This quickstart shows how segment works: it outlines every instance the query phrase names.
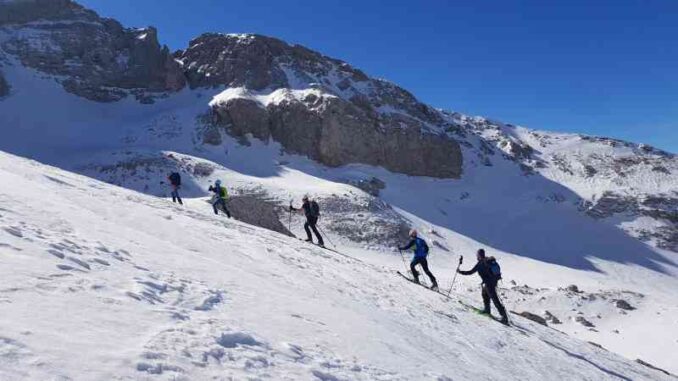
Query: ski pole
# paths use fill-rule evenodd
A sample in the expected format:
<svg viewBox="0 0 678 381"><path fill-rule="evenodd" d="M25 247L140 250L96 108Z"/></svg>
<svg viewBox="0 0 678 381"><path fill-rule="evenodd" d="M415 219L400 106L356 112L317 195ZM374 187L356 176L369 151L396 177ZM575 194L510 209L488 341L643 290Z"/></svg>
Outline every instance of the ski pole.
<svg viewBox="0 0 678 381"><path fill-rule="evenodd" d="M288 230L291 234L291 228L292 210L292 200L290 200L289 208L288 211L289 215L288 224Z"/></svg>
<svg viewBox="0 0 678 381"><path fill-rule="evenodd" d="M332 246L336 248L336 246L329 237L329 236L325 234L324 230L318 225L317 227L318 229L325 238L329 241Z"/></svg>
<svg viewBox="0 0 678 381"><path fill-rule="evenodd" d="M402 260L406 271L404 272L407 273L409 272L409 269L408 269L406 261L402 252L403 251L399 249L399 254L400 252L401 258Z"/></svg>
<svg viewBox="0 0 678 381"><path fill-rule="evenodd" d="M509 317L509 311L501 298L498 290L498 284L495 288L495 292L497 299L500 303L504 309L504 311L506 318L506 319L510 326L511 324L511 320Z"/></svg>
<svg viewBox="0 0 678 381"><path fill-rule="evenodd" d="M459 259L459 262L457 268L453 277L452 284L451 282L450 288L447 294L448 298L451 293L455 281L458 273L458 271L463 261L463 255L461 255Z"/></svg>

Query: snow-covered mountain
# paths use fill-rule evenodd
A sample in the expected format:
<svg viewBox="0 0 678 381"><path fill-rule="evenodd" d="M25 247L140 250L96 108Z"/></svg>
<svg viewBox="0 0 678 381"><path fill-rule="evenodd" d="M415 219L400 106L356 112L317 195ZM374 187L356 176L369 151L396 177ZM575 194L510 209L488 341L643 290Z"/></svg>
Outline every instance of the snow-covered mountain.
<svg viewBox="0 0 678 381"><path fill-rule="evenodd" d="M678 284L678 160L675 155L648 146L604 138L539 131L432 108L395 84L370 77L346 63L266 36L205 34L191 41L186 49L172 54L158 43L155 28L129 29L67 0L0 0L0 149L147 195L142 195L4 155L0 162L7 173L3 184L19 183L32 189L22 196L18 186L3 185L2 213L7 240L0 251L26 257L6 257L3 288L28 290L46 298L39 280L47 273L14 272L15 260L52 270L42 242L24 232L20 222L58 234L40 208L49 206L79 239L91 241L84 262L96 268L97 247L126 242L139 245L137 260L155 262L164 292L130 283L129 273L88 274L88 278L55 276L50 303L88 303L96 297L94 288L81 298L68 294L73 282L98 282L113 290L110 307L135 321L126 337L91 355L99 360L130 343L143 346L134 332L148 332L152 320L135 314L161 314L167 304L182 310L234 286L242 293L231 305L246 317L262 316L267 299L284 298L305 322L315 319L326 324L318 356L281 365L296 380L319 363L317 378L355 379L538 378L543 370L496 360L514 370L503 376L464 357L462 369L442 365L459 358L459 340L445 336L463 333L464 349L477 339L488 344L474 351L500 357L507 343L491 344L484 332L468 336L467 327L442 327L436 313L459 315L445 301L393 278L392 270L403 265L394 247L412 226L418 227L432 244L431 264L447 288L460 254L469 261L480 246L499 257L506 275L502 293L510 309L544 317L550 326L633 359L640 358L678 373L673 355L678 349L678 298L673 291ZM220 364L202 374L167 349L212 344L224 317L188 317L184 328L163 321L164 328L197 332L195 341L184 334L159 334L159 359L134 360L130 351L117 358L143 373L115 373L115 364L99 373L79 373L63 358L86 339L77 335L70 348L53 348L40 360L42 333L27 341L16 327L6 338L8 345L1 371L16 378L23 374L39 378L40 367L29 365L53 359L51 369L64 365L64 374L75 379L107 379L113 374L134 378L154 372L167 379L182 375L192 380L243 363L262 372L252 353L259 353L269 365L284 352L272 340L297 341L315 331L289 323L277 306L268 318L278 322L263 332L258 319L252 336L232 345L254 352L204 348L241 359L225 366L224 357L202 360ZM663 373L641 371L634 365L612 366L573 348L599 351L560 335L573 347L534 347L535 338L510 344L511 348L545 358L567 354L588 364L565 361L562 375L572 365L576 379L655 379ZM303 235L300 218L287 216L287 205L307 193L322 201L322 227L341 251L363 262L345 261L242 223ZM407 315L449 339L428 363L422 354L430 335L402 353L412 337L382 320L386 303L406 303L409 297L427 308L407 307ZM306 252L343 264L284 291L289 279L277 272L268 284L261 274L280 265L264 256L286 254L285 261L306 269L319 266ZM218 177L228 185L237 222L221 225L202 201L208 185ZM149 196L167 196L166 174L175 170L182 172L187 210L177 209ZM313 279L346 293L345 281L369 297L347 301L323 291L293 298L294 290L310 286ZM254 256L245 262L214 268L218 240L225 241L222 255ZM462 278L454 294L468 301L479 298L476 279ZM357 365L364 373L333 367L330 352L367 361ZM174 251L151 236L179 238L181 230L199 237ZM111 323L88 306L84 332L100 334L114 326L91 327L99 318ZM100 209L109 232L98 231L92 215L80 220L76 205L91 211ZM31 295L18 294L10 299L17 320ZM348 343L366 332L377 341L360 350ZM184 276L199 290L189 297L176 290ZM206 261L181 271L186 250ZM50 200L43 206L35 188L72 206L60 208ZM134 226L159 224L162 231L143 230L139 239L128 224L137 219ZM402 364L405 357L426 362L430 373ZM56 320L53 327L71 330L70 313ZM251 252L239 243L249 233L257 237ZM64 256L68 270L82 268L75 255ZM304 305L318 297L339 310ZM16 214L10 205L18 202L38 210ZM14 356L32 351L16 369L9 366ZM351 308L363 312L356 320L342 321ZM254 297L282 287L269 296L261 295L264 306L255 306ZM165 265L159 252L167 250L172 259ZM206 237L215 242L190 246ZM366 299L379 307L363 309ZM187 344L169 345L175 338ZM76 190L61 183L77 183Z"/></svg>

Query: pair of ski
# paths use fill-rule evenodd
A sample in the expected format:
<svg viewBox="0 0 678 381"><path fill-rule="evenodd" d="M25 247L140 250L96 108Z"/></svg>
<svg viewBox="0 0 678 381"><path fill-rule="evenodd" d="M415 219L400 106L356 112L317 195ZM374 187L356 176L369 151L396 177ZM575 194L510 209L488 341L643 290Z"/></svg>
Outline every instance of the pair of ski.
<svg viewBox="0 0 678 381"><path fill-rule="evenodd" d="M452 298L437 288L432 288L428 287L425 285L415 281L415 280L406 275L399 271L396 273L406 280L412 283L420 286L432 292L434 292L448 299L452 300Z"/></svg>
<svg viewBox="0 0 678 381"><path fill-rule="evenodd" d="M418 285L428 290L436 293L450 300L454 300L453 298L436 288L434 289L428 287L418 282L399 271L396 273L403 278L411 283ZM457 300L460 304L469 310L474 312L479 315L488 317L497 322L503 325L510 326L510 324L501 323L500 319L490 314L485 313L483 310L470 305L459 300Z"/></svg>

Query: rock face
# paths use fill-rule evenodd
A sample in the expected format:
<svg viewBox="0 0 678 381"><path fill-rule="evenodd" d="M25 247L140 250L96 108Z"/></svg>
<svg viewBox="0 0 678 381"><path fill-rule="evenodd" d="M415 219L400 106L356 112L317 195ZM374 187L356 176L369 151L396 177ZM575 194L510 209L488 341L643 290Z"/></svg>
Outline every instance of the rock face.
<svg viewBox="0 0 678 381"><path fill-rule="evenodd" d="M239 136L250 134L259 139L277 141L289 152L303 154L329 166L338 166L353 163L361 163L384 167L392 171L413 175L453 178L461 176L462 160L461 150L457 141L445 132L448 123L441 113L419 102L408 92L390 83L370 78L360 71L341 61L327 57L300 46L291 46L277 39L255 35L227 35L207 34L191 41L188 50L175 53L182 65L191 88L224 86L241 89L241 93L218 97L211 103L215 122L232 135ZM212 136L207 141L219 141Z"/></svg>
<svg viewBox="0 0 678 381"><path fill-rule="evenodd" d="M518 315L542 325L546 326L548 325L546 319L538 315L531 313L527 311L522 311L524 312L518 313Z"/></svg>
<svg viewBox="0 0 678 381"><path fill-rule="evenodd" d="M234 218L240 221L284 234L289 236L293 236L291 232L281 223L277 212L275 204L269 202L261 198L254 196L246 196L243 195L231 197L228 202L228 207Z"/></svg>
<svg viewBox="0 0 678 381"><path fill-rule="evenodd" d="M576 318L575 316L575 321L586 327L591 328L595 327L595 325L582 316L577 316Z"/></svg>
<svg viewBox="0 0 678 381"><path fill-rule="evenodd" d="M635 308L629 304L626 300L620 299L613 301L615 302L615 306L620 309L629 311L634 310L635 310Z"/></svg>
<svg viewBox="0 0 678 381"><path fill-rule="evenodd" d="M5 79L1 71L0 72L0 98L1 98L9 94L9 85L7 81Z"/></svg>
<svg viewBox="0 0 678 381"><path fill-rule="evenodd" d="M352 200L345 197L336 196L317 200L321 207L321 214L327 218L321 217L321 223L327 224L327 228L339 236L344 237L352 241L367 244L394 246L401 245L408 235L409 223L390 206L378 198L368 197L357 200Z"/></svg>
<svg viewBox="0 0 678 381"><path fill-rule="evenodd" d="M149 101L155 93L178 90L184 87L185 79L178 65L172 57L167 47L161 47L158 42L156 30L151 27L144 29L125 29L115 20L101 18L95 13L69 0L23 0L8 2L0 2L0 34L6 38L0 38L2 50L19 58L23 65L50 74L59 76L59 80L67 91L89 99L102 102L115 101L132 94L142 101Z"/></svg>

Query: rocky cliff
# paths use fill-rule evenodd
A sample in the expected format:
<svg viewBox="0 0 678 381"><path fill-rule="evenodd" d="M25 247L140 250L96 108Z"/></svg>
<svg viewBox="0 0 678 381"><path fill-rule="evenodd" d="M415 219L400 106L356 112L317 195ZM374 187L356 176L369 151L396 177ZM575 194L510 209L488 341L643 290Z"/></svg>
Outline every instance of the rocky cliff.
<svg viewBox="0 0 678 381"><path fill-rule="evenodd" d="M2 71L0 71L0 98L1 98L5 96L9 93L9 85L5 79L3 75ZM1 65L0 68L1 70Z"/></svg>
<svg viewBox="0 0 678 381"><path fill-rule="evenodd" d="M278 39L256 35L234 35L206 34L193 40L185 51L177 52L175 56L182 64L190 87L227 87L226 91L211 103L214 121L233 135L251 134L262 140L274 139L291 152L303 154L329 166L338 166L356 162L385 167L392 171L413 175L453 178L461 176L462 158L459 143L444 131L450 127L438 111L417 101L410 93L386 81L369 78L362 72L341 61L327 57L298 45L290 45Z"/></svg>

